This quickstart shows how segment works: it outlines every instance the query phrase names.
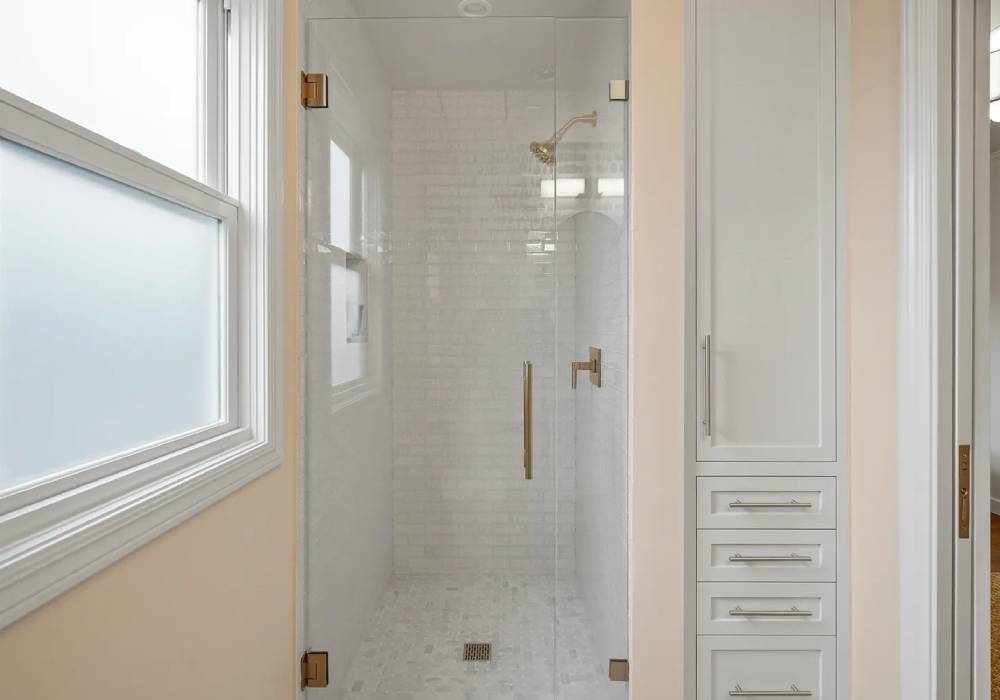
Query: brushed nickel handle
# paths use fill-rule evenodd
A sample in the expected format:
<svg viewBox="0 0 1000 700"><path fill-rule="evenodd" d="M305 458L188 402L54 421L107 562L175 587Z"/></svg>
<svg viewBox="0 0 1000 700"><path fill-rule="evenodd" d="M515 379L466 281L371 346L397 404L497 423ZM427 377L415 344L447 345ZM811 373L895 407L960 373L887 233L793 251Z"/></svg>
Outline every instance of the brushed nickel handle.
<svg viewBox="0 0 1000 700"><path fill-rule="evenodd" d="M729 692L730 697L810 697L814 694L810 691L800 690L796 685L792 684L788 690L744 690L741 686L737 684L734 689Z"/></svg>
<svg viewBox="0 0 1000 700"><path fill-rule="evenodd" d="M794 606L789 609L744 609L740 606L737 606L729 610L729 615L735 617L809 617L813 616L813 612L808 610L802 610Z"/></svg>
<svg viewBox="0 0 1000 700"><path fill-rule="evenodd" d="M704 416L702 422L705 429L705 436L710 437L712 433L712 411L711 407L712 393L711 382L712 384L712 360L711 335L706 334L702 346L704 353L704 383L705 387L704 406Z"/></svg>
<svg viewBox="0 0 1000 700"><path fill-rule="evenodd" d="M812 502L800 502L794 499L786 502L743 502L738 499L729 503L729 508L744 508L748 509L771 508L813 508Z"/></svg>
<svg viewBox="0 0 1000 700"><path fill-rule="evenodd" d="M523 460L524 478L530 481L533 477L533 459L532 408L533 394L532 390L533 376L533 366L531 362L524 360L522 374L523 404Z"/></svg>
<svg viewBox="0 0 1000 700"><path fill-rule="evenodd" d="M788 555L756 555L747 556L737 553L729 557L730 562L754 563L757 562L812 562L812 557L808 555L798 555L793 553Z"/></svg>

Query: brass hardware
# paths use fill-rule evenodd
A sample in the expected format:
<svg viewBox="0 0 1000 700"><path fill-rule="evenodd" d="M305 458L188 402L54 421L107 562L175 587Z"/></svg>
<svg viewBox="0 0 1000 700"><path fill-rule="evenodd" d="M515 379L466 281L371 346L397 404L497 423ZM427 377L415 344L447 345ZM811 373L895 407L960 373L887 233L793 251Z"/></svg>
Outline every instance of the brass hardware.
<svg viewBox="0 0 1000 700"><path fill-rule="evenodd" d="M971 447L967 444L961 444L958 448L958 535L960 539L969 539L970 535L971 505Z"/></svg>
<svg viewBox="0 0 1000 700"><path fill-rule="evenodd" d="M609 680L616 682L629 682L629 663L628 659L609 659Z"/></svg>
<svg viewBox="0 0 1000 700"><path fill-rule="evenodd" d="M729 503L729 508L744 508L748 509L771 508L810 508L814 505L809 502L800 502L794 499L787 502L743 502L738 499Z"/></svg>
<svg viewBox="0 0 1000 700"><path fill-rule="evenodd" d="M789 690L744 690L741 686L737 684L734 689L729 692L729 696L734 697L810 697L814 694L810 691L800 690L796 685L792 684Z"/></svg>
<svg viewBox="0 0 1000 700"><path fill-rule="evenodd" d="M328 108L328 85L327 76L322 73L309 73L301 72L301 103L304 108Z"/></svg>
<svg viewBox="0 0 1000 700"><path fill-rule="evenodd" d="M522 377L523 399L523 460L524 478L530 481L533 477L533 434L532 423L533 419L532 410L533 393L532 389L533 379L533 364L526 360L523 364Z"/></svg>
<svg viewBox="0 0 1000 700"><path fill-rule="evenodd" d="M761 562L811 562L813 557L806 555L798 555L793 553L788 555L771 555L747 556L737 553L729 557L730 562L754 563Z"/></svg>
<svg viewBox="0 0 1000 700"><path fill-rule="evenodd" d="M327 687L329 682L328 673L328 653L324 651L310 651L303 654L301 661L301 688L304 689L308 687Z"/></svg>
<svg viewBox="0 0 1000 700"><path fill-rule="evenodd" d="M568 131L575 125L579 123L588 124L592 127L596 127L598 122L598 114L596 110L589 113L575 116L570 119L556 132L552 138L544 142L530 142L529 149L536 158L544 164L550 165L555 162L557 147Z"/></svg>
<svg viewBox="0 0 1000 700"><path fill-rule="evenodd" d="M571 385L573 389L577 389L577 373L580 371L589 371L591 384L598 387L602 387L602 374L601 349L593 347L589 347L589 361L573 361L571 364Z"/></svg>
<svg viewBox="0 0 1000 700"><path fill-rule="evenodd" d="M629 81L626 79L616 79L609 82L609 101L628 101L629 97Z"/></svg>
<svg viewBox="0 0 1000 700"><path fill-rule="evenodd" d="M813 615L812 611L802 610L794 606L789 609L743 609L740 605L734 608L729 610L729 615L735 617L810 617Z"/></svg>
<svg viewBox="0 0 1000 700"><path fill-rule="evenodd" d="M492 661L492 644L488 642L466 642L463 648L463 661Z"/></svg>

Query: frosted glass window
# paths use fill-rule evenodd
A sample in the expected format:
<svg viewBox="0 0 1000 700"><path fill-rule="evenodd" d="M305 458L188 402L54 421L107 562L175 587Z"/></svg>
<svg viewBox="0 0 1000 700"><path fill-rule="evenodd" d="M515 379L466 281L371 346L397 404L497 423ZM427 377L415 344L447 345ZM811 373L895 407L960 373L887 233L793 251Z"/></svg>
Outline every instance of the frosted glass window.
<svg viewBox="0 0 1000 700"><path fill-rule="evenodd" d="M220 260L221 238L219 221L0 138L0 490L219 421L220 417Z"/></svg>
<svg viewBox="0 0 1000 700"><path fill-rule="evenodd" d="M198 172L198 103L198 0L0 0L0 87L194 178Z"/></svg>
<svg viewBox="0 0 1000 700"><path fill-rule="evenodd" d="M350 157L334 142L330 141L330 243L346 251L351 250L352 236L352 165Z"/></svg>

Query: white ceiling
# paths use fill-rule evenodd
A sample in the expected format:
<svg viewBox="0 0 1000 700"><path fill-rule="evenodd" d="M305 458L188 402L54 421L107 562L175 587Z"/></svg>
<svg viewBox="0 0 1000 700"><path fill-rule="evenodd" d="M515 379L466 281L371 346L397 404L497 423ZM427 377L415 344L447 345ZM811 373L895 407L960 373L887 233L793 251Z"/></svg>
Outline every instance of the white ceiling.
<svg viewBox="0 0 1000 700"><path fill-rule="evenodd" d="M310 20L310 34L321 42L326 34L332 41L345 22L356 23L378 56L393 89L478 90L516 89L551 89L554 80L540 78L541 72L555 70L554 84L561 90L577 90L606 85L608 80L626 75L626 21L621 19L492 18L487 19L420 19Z"/></svg>

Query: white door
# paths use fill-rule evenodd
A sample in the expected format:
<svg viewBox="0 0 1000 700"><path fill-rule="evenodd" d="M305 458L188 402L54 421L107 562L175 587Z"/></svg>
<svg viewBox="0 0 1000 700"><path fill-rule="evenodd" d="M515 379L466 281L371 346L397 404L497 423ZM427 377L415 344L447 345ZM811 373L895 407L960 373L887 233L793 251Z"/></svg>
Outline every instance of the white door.
<svg viewBox="0 0 1000 700"><path fill-rule="evenodd" d="M696 180L699 461L831 461L835 459L836 278L835 159L835 0L698 0L696 8L697 55Z"/></svg>

